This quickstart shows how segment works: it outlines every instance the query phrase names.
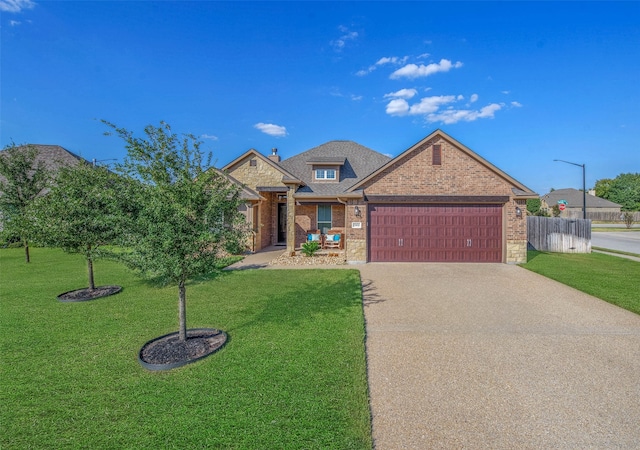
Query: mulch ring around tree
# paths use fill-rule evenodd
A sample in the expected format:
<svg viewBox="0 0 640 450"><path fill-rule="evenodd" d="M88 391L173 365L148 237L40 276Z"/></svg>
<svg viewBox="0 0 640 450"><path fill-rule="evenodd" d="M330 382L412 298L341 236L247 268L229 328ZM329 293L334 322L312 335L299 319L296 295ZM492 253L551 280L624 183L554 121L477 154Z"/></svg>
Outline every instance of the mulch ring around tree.
<svg viewBox="0 0 640 450"><path fill-rule="evenodd" d="M138 359L141 365L149 370L168 370L186 365L204 358L216 352L227 342L228 336L224 331L208 328L188 329L186 341L180 341L178 332L170 333L147 342L140 350Z"/></svg>
<svg viewBox="0 0 640 450"><path fill-rule="evenodd" d="M104 286L99 286L93 289L85 288L66 292L57 296L58 300L62 302L79 302L92 300L116 294L122 290L122 287L115 285L108 285Z"/></svg>

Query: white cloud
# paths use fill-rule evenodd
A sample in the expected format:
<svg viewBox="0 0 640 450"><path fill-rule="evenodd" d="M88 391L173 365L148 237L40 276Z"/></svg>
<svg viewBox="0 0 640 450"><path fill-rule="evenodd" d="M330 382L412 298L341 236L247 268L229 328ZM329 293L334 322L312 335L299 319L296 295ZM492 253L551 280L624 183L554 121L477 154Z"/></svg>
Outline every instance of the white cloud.
<svg viewBox="0 0 640 450"><path fill-rule="evenodd" d="M211 140L217 141L218 139L218 137L214 135L204 134L203 135L202 133L201 138Z"/></svg>
<svg viewBox="0 0 640 450"><path fill-rule="evenodd" d="M504 91L501 91L501 93L506 95L510 94L510 91L506 90L502 90Z"/></svg>
<svg viewBox="0 0 640 450"><path fill-rule="evenodd" d="M514 107L522 107L522 104L516 101L512 101L511 104Z"/></svg>
<svg viewBox="0 0 640 450"><path fill-rule="evenodd" d="M36 3L30 0L0 0L0 11L6 12L17 13L22 11L26 9L31 9L35 7Z"/></svg>
<svg viewBox="0 0 640 450"><path fill-rule="evenodd" d="M339 30L344 34L337 39L330 42L330 43L334 50L339 52L343 50L349 40L350 41L354 40L358 37L358 33L354 31L350 31L347 27L343 26L339 26Z"/></svg>
<svg viewBox="0 0 640 450"><path fill-rule="evenodd" d="M386 107L386 113L393 116L402 116L407 114L409 110L409 106L407 101L403 99L394 99L389 102Z"/></svg>
<svg viewBox="0 0 640 450"><path fill-rule="evenodd" d="M417 59L425 59L431 56L429 53L424 53L419 55L418 54Z"/></svg>
<svg viewBox="0 0 640 450"><path fill-rule="evenodd" d="M466 103L467 109L457 108L454 103L464 101L464 96L460 95L445 95L425 97L421 98L419 102L410 105L408 101L417 93L412 89L404 89L384 96L391 99L386 106L386 113L393 116L423 116L426 121L431 123L436 122L441 122L445 124L454 124L460 122L471 122L479 119L494 118L496 112L506 107L505 103L491 103L479 109L469 109L470 103ZM471 99L474 102L478 100L478 94L472 94ZM522 106L517 102L511 102L512 107Z"/></svg>
<svg viewBox="0 0 640 450"><path fill-rule="evenodd" d="M382 66L384 65L391 64L398 65L403 64L408 60L408 56L401 57L394 56L390 57L383 57L379 59L376 63L370 66L366 69L359 70L356 74L358 76L364 76L376 70L378 66Z"/></svg>
<svg viewBox="0 0 640 450"><path fill-rule="evenodd" d="M389 93L384 95L384 98L401 98L408 99L413 98L416 94L417 96L417 90L415 89L402 89L400 90L395 92Z"/></svg>
<svg viewBox="0 0 640 450"><path fill-rule="evenodd" d="M442 105L454 102L456 100L455 96L451 95L452 96L435 96L422 98L420 102L411 106L409 110L409 115L422 115L436 112L440 107Z"/></svg>
<svg viewBox="0 0 640 450"><path fill-rule="evenodd" d="M478 110L464 110L448 109L440 112L427 115L426 120L429 122L441 122L445 124L454 124L461 121L471 122L483 118L493 118L496 111L502 109L503 105L494 103L492 103Z"/></svg>
<svg viewBox="0 0 640 450"><path fill-rule="evenodd" d="M357 95L351 94L350 96L351 100L356 101L358 101L362 100L363 96L361 95Z"/></svg>
<svg viewBox="0 0 640 450"><path fill-rule="evenodd" d="M386 114L397 116L412 115L425 115L436 112L443 105L454 102L456 101L456 97L452 95L450 96L434 96L422 98L419 102L409 106L409 103L403 98L396 98L390 101L386 107Z"/></svg>
<svg viewBox="0 0 640 450"><path fill-rule="evenodd" d="M425 77L440 72L447 72L452 68L458 68L462 67L463 63L459 61L453 64L450 60L443 59L438 63L433 63L425 65L408 64L392 73L390 77L392 79L396 79L404 77L411 79L421 77Z"/></svg>
<svg viewBox="0 0 640 450"><path fill-rule="evenodd" d="M254 127L262 132L271 136L280 137L287 135L286 127L273 124L269 124L260 122L254 125Z"/></svg>
<svg viewBox="0 0 640 450"><path fill-rule="evenodd" d="M477 101L479 97L478 94L474 94L476 93L472 94L470 98L470 102L473 103Z"/></svg>
<svg viewBox="0 0 640 450"><path fill-rule="evenodd" d="M392 57L384 57L379 59L379 60L374 64L378 66L388 64L403 64L407 61L408 57L407 56L401 57L394 56Z"/></svg>
<svg viewBox="0 0 640 450"><path fill-rule="evenodd" d="M11 19L9 23L11 27L16 26L17 26L21 24L23 22L12 20Z"/></svg>

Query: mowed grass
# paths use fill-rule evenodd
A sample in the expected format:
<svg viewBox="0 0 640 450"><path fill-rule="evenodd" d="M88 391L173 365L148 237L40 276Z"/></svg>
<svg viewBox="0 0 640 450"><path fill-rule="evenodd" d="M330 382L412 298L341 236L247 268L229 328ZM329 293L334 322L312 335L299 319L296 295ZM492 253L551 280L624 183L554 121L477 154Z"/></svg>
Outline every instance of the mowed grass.
<svg viewBox="0 0 640 450"><path fill-rule="evenodd" d="M56 294L87 286L85 263L81 258L52 249L33 248L31 264L24 264L22 248L0 250L0 346L2 362L0 368L0 449L126 448L323 449L363 449L372 447L364 349L364 326L359 273L352 270L260 270L227 272L187 286L187 318L189 328L210 327L224 329L231 337L224 348L203 360L168 372L148 372L139 365L136 355L145 341L177 330L177 288L152 288L115 261L96 262L96 285L119 284L125 289L118 295L81 303L58 303Z"/></svg>
<svg viewBox="0 0 640 450"><path fill-rule="evenodd" d="M614 256L599 253L583 254L570 254L529 251L528 262L521 266L527 269L545 276L633 312L640 314L640 262Z"/></svg>

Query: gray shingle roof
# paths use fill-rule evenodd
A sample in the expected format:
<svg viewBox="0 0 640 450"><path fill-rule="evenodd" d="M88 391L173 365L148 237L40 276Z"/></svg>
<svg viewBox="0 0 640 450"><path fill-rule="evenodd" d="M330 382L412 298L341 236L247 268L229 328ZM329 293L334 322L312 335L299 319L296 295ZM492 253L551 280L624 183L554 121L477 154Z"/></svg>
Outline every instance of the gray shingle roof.
<svg viewBox="0 0 640 450"><path fill-rule="evenodd" d="M20 149L30 146L36 148L37 150L36 162L43 161L48 170L55 171L62 165L75 165L82 161L89 163L90 162L70 151L60 146L56 145L26 144L17 147ZM0 154L1 154L5 151L3 150Z"/></svg>
<svg viewBox="0 0 640 450"><path fill-rule="evenodd" d="M391 158L352 141L331 141L282 161L280 165L288 171L298 176L306 184L297 190L297 196L332 195L342 194L352 186L390 160ZM340 178L338 182L316 182L313 177L313 171L310 162L333 162L337 164L344 158L344 163L340 168Z"/></svg>
<svg viewBox="0 0 640 450"><path fill-rule="evenodd" d="M570 208L581 208L583 205L583 193L579 190L570 188L569 188L555 190L542 196L542 198L550 207L557 203L559 200L563 200L567 201L567 206ZM617 208L622 206L618 204L602 198L587 194L586 197L586 204L587 208Z"/></svg>

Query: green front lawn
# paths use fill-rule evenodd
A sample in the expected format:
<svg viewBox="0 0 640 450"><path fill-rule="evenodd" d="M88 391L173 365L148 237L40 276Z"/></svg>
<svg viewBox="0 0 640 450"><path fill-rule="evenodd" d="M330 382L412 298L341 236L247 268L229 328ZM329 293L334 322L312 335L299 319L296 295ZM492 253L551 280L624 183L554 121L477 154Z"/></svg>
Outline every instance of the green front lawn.
<svg viewBox="0 0 640 450"><path fill-rule="evenodd" d="M0 368L0 449L126 448L325 449L360 449L372 447L364 349L364 327L359 272L352 270L263 270L224 272L216 278L189 285L187 293L188 327L217 327L228 332L230 340L222 350L199 362L168 372L148 372L139 365L136 353L147 340L177 330L177 288L154 288L132 275L127 269L112 261L96 262L96 285L119 284L125 289L118 295L83 303L60 303L55 295L87 285L84 260L55 250L33 248L31 265L24 264L22 249L0 249L0 349L2 357Z"/></svg>
<svg viewBox="0 0 640 450"><path fill-rule="evenodd" d="M521 266L525 268L550 278L633 312L640 314L640 262L600 253L582 254L570 254L530 251L528 255L528 262Z"/></svg>

